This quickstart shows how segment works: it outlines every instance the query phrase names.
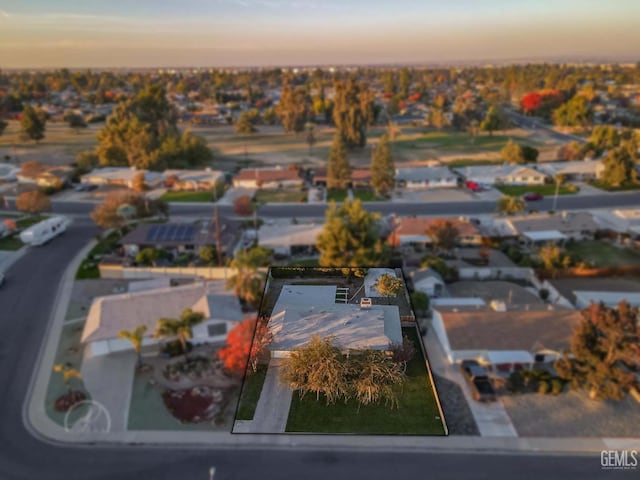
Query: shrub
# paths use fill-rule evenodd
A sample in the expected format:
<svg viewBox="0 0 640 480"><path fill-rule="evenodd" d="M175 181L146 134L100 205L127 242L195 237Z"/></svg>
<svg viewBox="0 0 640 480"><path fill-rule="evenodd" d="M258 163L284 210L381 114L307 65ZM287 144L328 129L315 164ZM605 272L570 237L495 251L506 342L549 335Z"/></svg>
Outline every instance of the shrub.
<svg viewBox="0 0 640 480"><path fill-rule="evenodd" d="M564 387L564 383L561 379L557 378L553 378L551 382L551 392L553 395L557 395L561 393L563 391Z"/></svg>
<svg viewBox="0 0 640 480"><path fill-rule="evenodd" d="M546 302L549 297L550 293L548 289L544 288L543 288L539 290L539 295L542 300Z"/></svg>
<svg viewBox="0 0 640 480"><path fill-rule="evenodd" d="M545 380L541 380L538 384L537 392L540 394L545 394L549 393L550 389L551 389L550 384L551 383Z"/></svg>
<svg viewBox="0 0 640 480"><path fill-rule="evenodd" d="M161 348L161 354L171 357L182 355L191 351L193 347L191 343L189 342L186 343L187 348L187 352L183 352L182 346L179 340L173 340L175 341L170 341L163 344Z"/></svg>
<svg viewBox="0 0 640 480"><path fill-rule="evenodd" d="M511 373L507 380L506 387L509 392L514 393L520 393L524 391L525 385L525 376L521 371L516 371Z"/></svg>

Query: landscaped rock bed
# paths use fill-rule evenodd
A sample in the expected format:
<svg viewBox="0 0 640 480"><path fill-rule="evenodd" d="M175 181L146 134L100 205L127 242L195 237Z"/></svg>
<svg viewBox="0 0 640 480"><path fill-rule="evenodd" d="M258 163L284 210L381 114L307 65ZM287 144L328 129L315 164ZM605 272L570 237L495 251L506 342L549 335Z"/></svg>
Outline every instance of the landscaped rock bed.
<svg viewBox="0 0 640 480"><path fill-rule="evenodd" d="M80 391L71 391L67 393L62 395L56 399L54 407L56 411L61 412L66 412L78 403L84 401L87 397L84 392Z"/></svg>
<svg viewBox="0 0 640 480"><path fill-rule="evenodd" d="M434 374L434 380L444 413L445 418L449 431L449 435L480 435L479 431L461 388L455 383L443 377Z"/></svg>
<svg viewBox="0 0 640 480"><path fill-rule="evenodd" d="M190 389L177 391L167 390L163 393L162 397L166 406L173 416L183 423L198 423L208 421L213 421L223 412L225 404L225 395L222 390L204 386L198 386Z"/></svg>

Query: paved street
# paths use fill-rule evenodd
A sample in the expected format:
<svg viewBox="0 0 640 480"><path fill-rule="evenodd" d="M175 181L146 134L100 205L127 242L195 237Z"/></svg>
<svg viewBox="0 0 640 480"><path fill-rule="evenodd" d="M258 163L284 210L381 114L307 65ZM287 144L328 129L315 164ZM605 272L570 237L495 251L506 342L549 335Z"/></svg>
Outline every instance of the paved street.
<svg viewBox="0 0 640 480"><path fill-rule="evenodd" d="M9 269L9 281L0 290L0 382L3 388L0 398L0 476L3 480L44 478L48 480L129 479L207 479L210 466L217 466L216 479L237 479L254 478L257 471L262 479L320 479L393 478L403 475L419 478L459 479L464 478L510 479L637 478L637 471L602 471L599 455L576 456L506 455L501 454L445 453L428 450L415 450L401 453L371 450L363 443L361 452L343 448L312 451L292 448L297 444L294 436L288 449L252 449L188 448L176 446L154 447L128 445L120 447L90 445L82 448L53 444L33 435L24 425L22 412L31 376L40 347L47 334L47 327L58 285L66 267L77 251L98 232L88 221L77 220L63 236L44 246L31 249Z"/></svg>

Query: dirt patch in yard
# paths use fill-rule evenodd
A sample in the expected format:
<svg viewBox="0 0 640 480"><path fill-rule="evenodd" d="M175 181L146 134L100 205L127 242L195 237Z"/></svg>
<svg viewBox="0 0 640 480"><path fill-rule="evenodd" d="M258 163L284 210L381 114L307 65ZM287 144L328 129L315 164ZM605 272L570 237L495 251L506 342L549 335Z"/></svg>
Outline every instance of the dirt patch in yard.
<svg viewBox="0 0 640 480"><path fill-rule="evenodd" d="M551 395L527 394L501 397L502 402L517 431L520 436L541 437L637 437L640 433L637 421L640 417L640 404L629 396L621 401L604 401L600 402L591 400L584 393L571 391L555 396Z"/></svg>

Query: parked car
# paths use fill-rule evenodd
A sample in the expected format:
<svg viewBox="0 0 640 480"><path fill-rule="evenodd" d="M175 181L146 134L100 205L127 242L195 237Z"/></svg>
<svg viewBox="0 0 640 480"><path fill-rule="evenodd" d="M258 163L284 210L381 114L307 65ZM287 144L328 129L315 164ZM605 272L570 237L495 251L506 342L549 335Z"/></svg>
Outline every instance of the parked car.
<svg viewBox="0 0 640 480"><path fill-rule="evenodd" d="M473 398L477 401L485 401L489 402L497 399L495 391L489 378L486 369L480 365L476 360L463 360L460 365L461 371L471 390Z"/></svg>
<svg viewBox="0 0 640 480"><path fill-rule="evenodd" d="M525 201L529 202L534 201L539 201L544 199L544 197L542 194L533 192L528 192L530 193L525 193L522 197Z"/></svg>
<svg viewBox="0 0 640 480"><path fill-rule="evenodd" d="M98 188L97 185L80 183L81 184L76 185L74 189L77 192L85 192L92 191Z"/></svg>

